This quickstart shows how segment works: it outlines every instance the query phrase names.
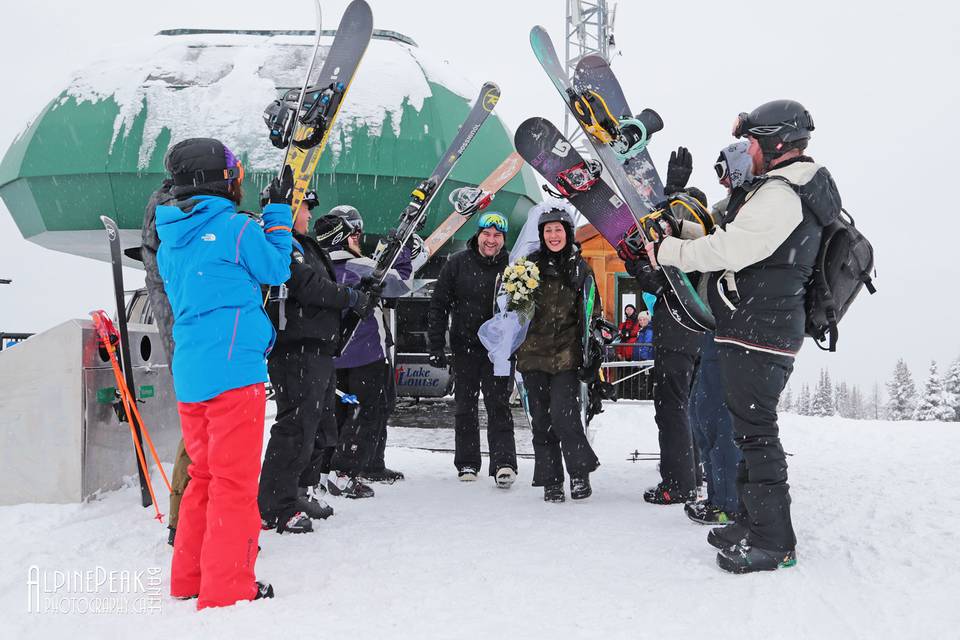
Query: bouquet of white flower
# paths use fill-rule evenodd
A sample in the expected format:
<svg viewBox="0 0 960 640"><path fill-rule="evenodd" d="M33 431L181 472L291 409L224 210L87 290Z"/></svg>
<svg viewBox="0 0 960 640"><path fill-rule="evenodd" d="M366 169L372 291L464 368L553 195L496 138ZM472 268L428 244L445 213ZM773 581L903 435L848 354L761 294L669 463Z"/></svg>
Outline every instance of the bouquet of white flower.
<svg viewBox="0 0 960 640"><path fill-rule="evenodd" d="M534 308L534 294L540 283L540 274L538 266L533 262L521 257L505 269L503 276L503 288L508 297L507 310L516 312L525 321L529 322L532 317Z"/></svg>

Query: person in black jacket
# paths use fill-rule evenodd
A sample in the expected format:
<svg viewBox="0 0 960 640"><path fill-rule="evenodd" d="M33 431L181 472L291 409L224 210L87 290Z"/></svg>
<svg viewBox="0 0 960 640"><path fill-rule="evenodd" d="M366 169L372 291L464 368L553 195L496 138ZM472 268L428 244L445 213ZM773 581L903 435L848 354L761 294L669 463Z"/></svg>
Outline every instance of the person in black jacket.
<svg viewBox="0 0 960 640"><path fill-rule="evenodd" d="M430 303L428 325L431 365L444 368L448 363L444 352L448 320L452 316L450 327L450 344L455 385L455 463L461 481L475 481L481 466L478 407L478 396L482 389L488 419L487 434L490 454L489 473L500 488L510 488L516 477L517 465L513 418L508 404L513 388L513 376L494 377L492 364L478 336L479 327L494 315L496 296L504 269L509 264L509 254L503 249L508 229L507 217L495 212L486 212L478 217L478 231L469 241L466 249L453 255L441 269Z"/></svg>
<svg viewBox="0 0 960 640"><path fill-rule="evenodd" d="M333 511L319 502L319 496L308 495L320 483L320 461L323 449L337 445L337 427L335 418L336 380L333 359L338 352L341 312L349 307L365 318L377 303L376 290L369 294L357 289L337 284L332 263L324 250L307 233L311 217L309 206L313 201L305 201L294 218L290 279L280 293L272 290L268 311L278 330L277 340L268 360L269 377L276 393L277 414L265 455L261 475L258 501L264 524L281 532L301 533L313 531L310 517L326 517Z"/></svg>
<svg viewBox="0 0 960 640"><path fill-rule="evenodd" d="M793 361L803 342L805 327L805 291L814 267L824 227L839 217L842 199L828 170L803 154L815 125L808 111L795 100L775 100L739 116L733 134L748 139L755 178L745 189L733 191L724 219L712 234L697 239L665 238L647 249L651 264L673 265L683 270L710 273L710 303L716 319L716 342L727 402L742 459L738 469L738 488L746 516L727 527L710 530L707 542L718 549L717 563L723 570L739 574L796 565L796 537L792 526L786 458L779 437L776 405L793 369Z"/></svg>

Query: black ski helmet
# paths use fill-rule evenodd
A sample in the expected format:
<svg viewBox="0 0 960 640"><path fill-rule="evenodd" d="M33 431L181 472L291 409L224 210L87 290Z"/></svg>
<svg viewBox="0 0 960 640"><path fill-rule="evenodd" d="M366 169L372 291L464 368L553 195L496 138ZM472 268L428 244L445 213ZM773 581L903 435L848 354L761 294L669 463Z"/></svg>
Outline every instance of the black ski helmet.
<svg viewBox="0 0 960 640"><path fill-rule="evenodd" d="M302 203L306 205L309 211L312 211L315 207L319 205L319 200L316 191L310 190L305 193Z"/></svg>
<svg viewBox="0 0 960 640"><path fill-rule="evenodd" d="M538 219L538 233L541 244L541 247L545 248L544 235L544 229L545 225L551 222L560 222L563 226L566 232L567 243L565 249L573 245L575 238L573 217L567 209L556 206L552 206L541 213Z"/></svg>
<svg viewBox="0 0 960 640"><path fill-rule="evenodd" d="M748 136L755 138L760 146L766 159L775 158L792 149L804 149L815 127L812 117L803 105L797 101L781 99L762 104L749 113L740 113L734 125L733 134L737 138Z"/></svg>
<svg viewBox="0 0 960 640"><path fill-rule="evenodd" d="M363 233L364 225L363 219L359 212L355 207L348 205L337 205L328 212L327 216L335 216L343 219L353 232Z"/></svg>
<svg viewBox="0 0 960 640"><path fill-rule="evenodd" d="M343 245L352 232L350 225L342 218L338 216L328 214L318 218L314 224L314 230L318 244L325 249L330 250L337 248Z"/></svg>
<svg viewBox="0 0 960 640"><path fill-rule="evenodd" d="M244 170L240 161L228 147L218 140L210 138L189 138L170 147L165 157L164 164L173 181L171 192L177 199L200 195L214 195L231 198L229 186L232 181L243 182Z"/></svg>

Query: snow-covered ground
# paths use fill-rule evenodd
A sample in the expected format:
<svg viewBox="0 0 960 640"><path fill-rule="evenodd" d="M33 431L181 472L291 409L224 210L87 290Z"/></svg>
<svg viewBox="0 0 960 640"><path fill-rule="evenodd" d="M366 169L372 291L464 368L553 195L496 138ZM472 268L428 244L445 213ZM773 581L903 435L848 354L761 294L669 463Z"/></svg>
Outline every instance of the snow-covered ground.
<svg viewBox="0 0 960 640"><path fill-rule="evenodd" d="M388 464L407 473L406 482L378 487L375 500L333 502L337 514L308 536L262 535L258 576L275 584L276 599L197 613L192 602L176 602L163 595L156 615L28 614L28 569L33 564L48 575L57 570L143 570L160 566L166 594L170 556L163 528L137 505L138 491L130 487L83 505L26 505L0 508L4 545L0 589L0 638L318 637L333 638L681 638L726 636L748 638L957 638L960 625L960 545L960 499L955 489L960 430L956 424L871 422L784 416L782 425L790 466L799 562L796 568L763 575L730 576L716 568L714 550L705 543L707 529L688 522L680 507L656 507L642 502L641 490L657 481L656 462L627 462L629 451L657 451L651 406L621 403L603 413L595 444L603 466L593 475L594 497L585 504L544 504L540 490L529 487L533 460L521 459L519 483L506 492L495 489L487 477L472 485L456 482L451 455L399 447L388 450Z"/></svg>

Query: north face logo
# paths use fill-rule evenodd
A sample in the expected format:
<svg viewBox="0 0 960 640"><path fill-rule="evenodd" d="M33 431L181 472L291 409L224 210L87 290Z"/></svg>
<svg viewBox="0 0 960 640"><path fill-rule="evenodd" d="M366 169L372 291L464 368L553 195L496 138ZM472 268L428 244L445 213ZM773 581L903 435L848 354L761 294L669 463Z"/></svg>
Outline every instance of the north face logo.
<svg viewBox="0 0 960 640"><path fill-rule="evenodd" d="M213 242L217 239L215 234L211 233L208 233L203 235L201 239L206 242Z"/></svg>

